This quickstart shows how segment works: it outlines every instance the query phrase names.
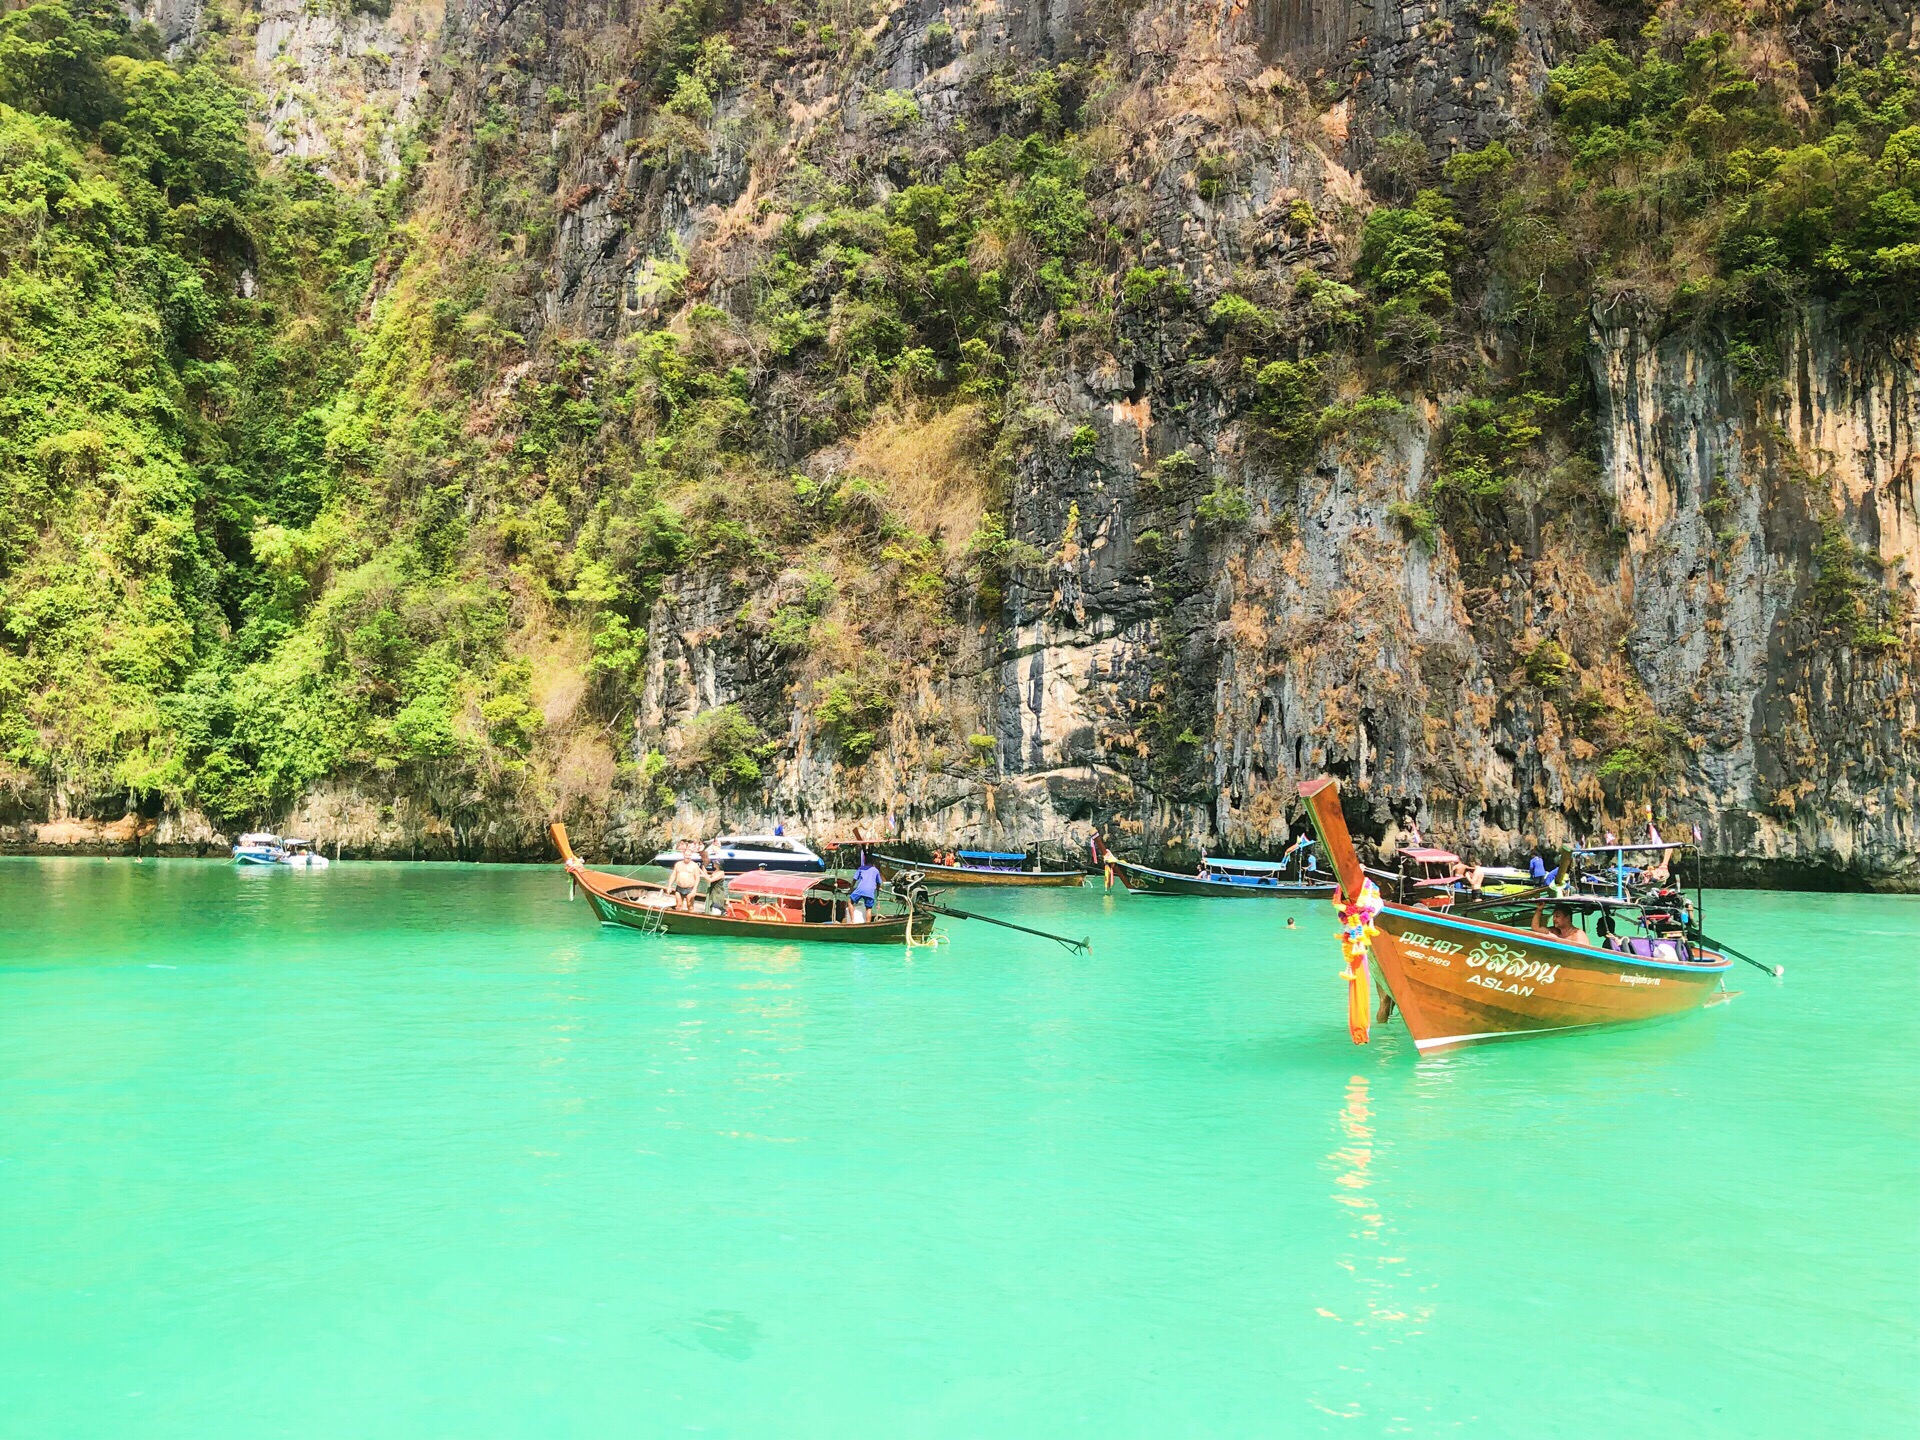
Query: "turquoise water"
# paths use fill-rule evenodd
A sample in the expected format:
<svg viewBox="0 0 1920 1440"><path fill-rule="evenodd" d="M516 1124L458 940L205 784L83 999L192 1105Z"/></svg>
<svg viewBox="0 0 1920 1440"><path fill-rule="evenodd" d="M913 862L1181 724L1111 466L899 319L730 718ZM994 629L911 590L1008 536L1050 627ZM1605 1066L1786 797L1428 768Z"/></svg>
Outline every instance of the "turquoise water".
<svg viewBox="0 0 1920 1440"><path fill-rule="evenodd" d="M0 1434L11 1436L620 1436L1909 1435L1920 1422L1920 902L1898 898L1715 895L1709 928L1789 968L1781 984L1741 967L1736 1002L1659 1028L1468 1051L1418 1062L1397 1026L1350 1045L1328 908L1231 901L988 891L961 903L1094 936L1091 956L956 921L939 951L733 946L600 930L555 870L362 864L307 875L196 862L0 861Z"/></svg>

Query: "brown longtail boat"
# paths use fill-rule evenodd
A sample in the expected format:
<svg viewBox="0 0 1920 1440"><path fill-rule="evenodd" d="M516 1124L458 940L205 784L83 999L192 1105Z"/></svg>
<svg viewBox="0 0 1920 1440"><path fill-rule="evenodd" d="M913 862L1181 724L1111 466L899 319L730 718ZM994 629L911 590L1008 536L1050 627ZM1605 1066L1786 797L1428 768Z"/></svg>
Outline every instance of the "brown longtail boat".
<svg viewBox="0 0 1920 1440"><path fill-rule="evenodd" d="M548 830L569 875L602 923L622 925L651 933L717 935L739 938L862 944L905 944L910 931L915 942L926 939L934 925L933 912L912 906L879 909L865 922L853 920L848 881L831 876L781 871L760 871L726 877L722 898L697 901L690 909L677 909L673 892L665 885L590 869L572 850L565 825L555 822Z"/></svg>
<svg viewBox="0 0 1920 1440"><path fill-rule="evenodd" d="M1641 936L1618 934L1615 918L1628 919L1635 909L1588 897L1539 897L1451 912L1426 905L1383 903L1374 917L1370 951L1374 968L1387 993L1378 1018L1384 1020L1396 1005L1422 1054L1497 1040L1652 1022L1730 998L1722 982L1732 963L1728 956L1700 947L1683 929ZM1365 878L1339 804L1337 782L1325 778L1299 785L1311 819L1347 900L1361 895ZM1558 907L1605 916L1600 946L1584 943L1584 931L1567 936L1504 921Z"/></svg>
<svg viewBox="0 0 1920 1440"><path fill-rule="evenodd" d="M900 876L918 874L935 887L961 886L1034 887L1079 887L1085 880L1085 871L1026 869L1026 853L961 850L956 852L959 863L951 865L931 862L919 862L875 852L873 857L884 878L891 881Z"/></svg>

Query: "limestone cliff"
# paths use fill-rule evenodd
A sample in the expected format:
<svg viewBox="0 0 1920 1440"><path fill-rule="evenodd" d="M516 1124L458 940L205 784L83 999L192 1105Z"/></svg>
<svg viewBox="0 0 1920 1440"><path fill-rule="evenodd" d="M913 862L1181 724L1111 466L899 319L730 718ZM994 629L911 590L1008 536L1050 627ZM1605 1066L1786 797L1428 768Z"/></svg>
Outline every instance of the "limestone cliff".
<svg viewBox="0 0 1920 1440"><path fill-rule="evenodd" d="M763 431L760 454L804 496L871 481L929 546L944 611L935 622L889 600L885 635L862 627L880 605L856 578L896 532L845 518L834 540L669 574L645 600L646 651L626 700L591 711L580 632L524 606L547 740L526 776L454 806L369 772L340 775L272 818L355 853L539 856L547 814L566 813L584 847L631 859L673 832L776 816L823 834L888 827L928 844L977 839L1078 848L1096 825L1121 847L1276 850L1298 818L1294 782L1330 770L1346 779L1359 832L1390 844L1414 815L1427 835L1490 859L1609 830L1698 828L1727 875L1918 886L1915 588L1920 340L1904 318L1869 324L1816 293L1797 294L1767 345L1687 310L1685 285L1567 287L1565 401L1536 394L1541 331L1493 263L1455 262L1453 311L1405 345L1350 306L1389 308L1382 282L1361 283L1366 216L1434 186L1450 156L1501 152L1522 169L1552 148L1548 76L1602 34L1634 35L1648 10L1579 3L1365 5L1304 0L716 6L457 0L374 13L267 4L248 19L243 46L269 148L317 160L345 182L385 182L410 138L426 151L412 187L439 246L490 246L513 276L488 303L526 348L499 360L503 395L562 341L612 347L675 325L738 369ZM862 404L831 425L760 322L771 256L833 207L881 207L996 134L1053 134L1069 123L1090 163L1085 184L1112 305L1025 328L997 360L1002 387ZM1839 57L1865 64L1915 45L1912 12L1862 1L1787 31L1766 5L1731 6L1739 53L1817 97ZM839 671L889 658L864 742L828 703L820 625L852 637ZM728 784L689 760L706 716L733 709L758 726L752 783ZM1449 502L1474 415L1513 435L1498 498ZM487 234L474 206L510 161L544 210L512 233ZM660 78L668 34L731 39L690 102ZM962 585L970 539L994 515L1005 531L995 583ZM150 11L171 42L191 43L198 6L171 1ZM779 619L813 606L813 650L782 644ZM387 294L430 258L418 244L375 282ZM1505 233L1459 180L1470 236Z"/></svg>

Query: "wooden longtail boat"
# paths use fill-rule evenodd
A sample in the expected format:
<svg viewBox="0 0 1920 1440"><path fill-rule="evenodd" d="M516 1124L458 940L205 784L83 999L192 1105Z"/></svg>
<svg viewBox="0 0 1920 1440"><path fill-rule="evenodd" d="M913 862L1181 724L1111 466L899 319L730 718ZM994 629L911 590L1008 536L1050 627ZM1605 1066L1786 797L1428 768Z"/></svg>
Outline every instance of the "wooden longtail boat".
<svg viewBox="0 0 1920 1440"><path fill-rule="evenodd" d="M1078 870L1032 870L1020 868L1026 860L1024 853L976 851L958 851L960 863L956 865L918 862L877 853L872 856L885 878L890 881L899 875L917 872L935 889L949 886L1052 887L1078 887L1084 882L1085 872Z"/></svg>
<svg viewBox="0 0 1920 1440"><path fill-rule="evenodd" d="M1236 860L1203 856L1204 874L1184 874L1156 869L1121 860L1112 856L1114 866L1128 891L1144 894L1241 898L1323 898L1332 895L1337 887L1328 880L1304 878L1307 871L1286 861L1276 862ZM1285 879L1286 870L1292 869L1302 878Z"/></svg>
<svg viewBox="0 0 1920 1440"><path fill-rule="evenodd" d="M571 848L565 826L554 822L548 830L569 875L602 923L622 925L651 933L717 935L739 938L859 944L905 944L910 926L916 941L929 936L935 916L926 910L880 909L865 923L849 922L848 882L837 877L791 872L763 871L726 877L724 910L717 914L697 901L698 908L678 910L668 886L589 869Z"/></svg>
<svg viewBox="0 0 1920 1440"><path fill-rule="evenodd" d="M1723 996L1723 978L1733 962L1680 936L1618 938L1619 949L1593 947L1556 938L1551 933L1466 914L1451 914L1425 906L1385 903L1378 912L1370 948L1374 967L1423 1054L1496 1040L1651 1022L1702 1007ZM1300 784L1315 829L1339 879L1343 896L1360 896L1365 878L1339 805L1337 782L1329 778Z"/></svg>

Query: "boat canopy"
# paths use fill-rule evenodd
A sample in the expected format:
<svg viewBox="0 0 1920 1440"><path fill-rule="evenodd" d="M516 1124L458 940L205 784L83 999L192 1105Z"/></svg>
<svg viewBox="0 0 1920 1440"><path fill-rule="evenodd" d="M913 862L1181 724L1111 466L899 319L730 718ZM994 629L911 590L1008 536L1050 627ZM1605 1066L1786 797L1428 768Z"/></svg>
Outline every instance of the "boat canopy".
<svg viewBox="0 0 1920 1440"><path fill-rule="evenodd" d="M779 898L799 898L819 887L838 885L833 878L819 873L785 871L757 871L728 877L726 887L729 893L741 896L763 896Z"/></svg>
<svg viewBox="0 0 1920 1440"><path fill-rule="evenodd" d="M240 846L275 845L282 843L280 837L271 833L261 832L241 834L237 842Z"/></svg>
<svg viewBox="0 0 1920 1440"><path fill-rule="evenodd" d="M980 850L961 850L956 853L962 860L977 861L1008 861L1015 862L1024 861L1026 857L1025 852L1000 852Z"/></svg>
<svg viewBox="0 0 1920 1440"><path fill-rule="evenodd" d="M1455 853L1443 849L1422 847L1403 848L1399 853L1405 858L1421 863L1450 863L1458 861L1460 857Z"/></svg>
<svg viewBox="0 0 1920 1440"><path fill-rule="evenodd" d="M1658 843L1648 842L1614 845L1575 847L1572 853L1579 855L1605 855L1685 850L1691 850L1697 847L1692 843L1687 841L1668 841Z"/></svg>
<svg viewBox="0 0 1920 1440"><path fill-rule="evenodd" d="M1275 873L1292 868L1291 862L1235 859L1203 855L1203 863L1209 870L1232 871L1260 874Z"/></svg>

